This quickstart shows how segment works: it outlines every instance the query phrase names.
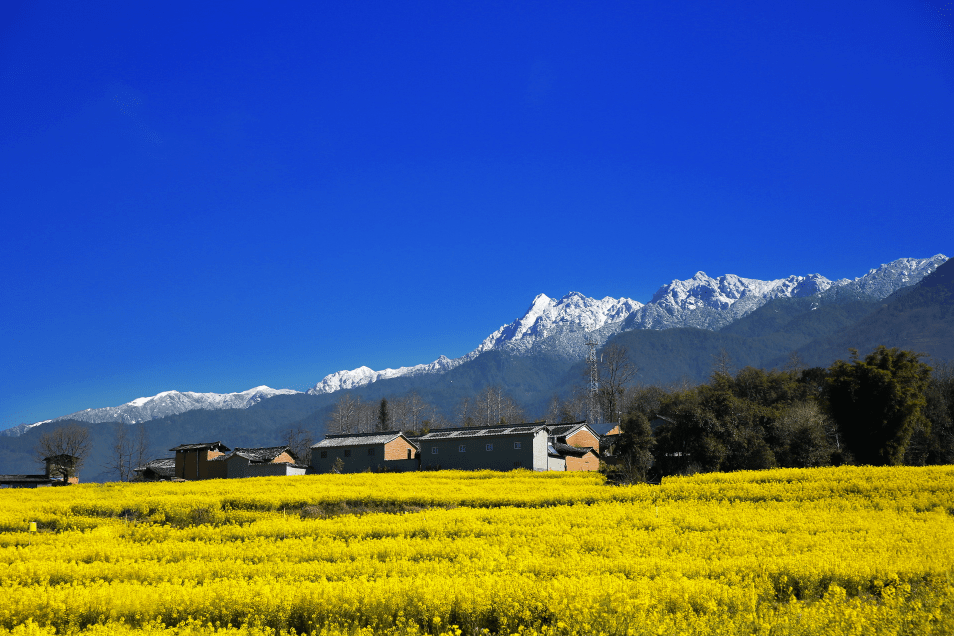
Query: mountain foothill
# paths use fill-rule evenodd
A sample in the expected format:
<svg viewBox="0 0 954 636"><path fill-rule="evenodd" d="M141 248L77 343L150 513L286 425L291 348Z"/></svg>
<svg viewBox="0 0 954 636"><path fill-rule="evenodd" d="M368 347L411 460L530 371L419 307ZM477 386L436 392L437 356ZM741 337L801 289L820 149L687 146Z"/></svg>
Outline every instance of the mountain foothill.
<svg viewBox="0 0 954 636"><path fill-rule="evenodd" d="M633 389L656 387L669 391L711 383L717 373L738 373L746 369L826 368L858 351L862 357L881 346L917 352L927 364L944 366L954 361L954 262L939 254L929 258L905 258L880 266L855 279L830 280L817 274L764 281L729 275L712 278L701 272L690 279L668 282L645 304L626 298L591 299L574 291L557 300L539 294L524 315L494 332L470 353L454 360L442 357L432 363L379 371L365 367L329 374L306 393L262 387L225 395L170 391L115 407L89 409L41 423L21 425L0 433L0 473L35 473L38 437L56 427L73 424L88 428L93 446L82 472L83 481L106 481L114 478L109 467L117 426L141 425L147 429L151 457L165 457L172 446L193 441L221 440L234 447L270 446L286 441L290 431L303 432L316 441L332 430L340 430L342 404L363 405L367 426L381 426L382 400L387 400L397 424L399 414L418 427L467 424L481 401L509 400L508 416L540 421L584 415L588 342L597 342L597 358L608 351L625 353L626 383Z"/></svg>

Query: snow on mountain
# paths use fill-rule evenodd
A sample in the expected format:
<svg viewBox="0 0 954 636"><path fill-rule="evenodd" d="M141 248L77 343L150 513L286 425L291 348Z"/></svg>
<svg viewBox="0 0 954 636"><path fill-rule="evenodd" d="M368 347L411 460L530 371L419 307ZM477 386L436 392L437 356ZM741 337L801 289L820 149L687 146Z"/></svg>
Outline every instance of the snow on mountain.
<svg viewBox="0 0 954 636"><path fill-rule="evenodd" d="M842 282L834 282L818 274L795 276L769 281L743 278L735 275L728 275L712 278L700 271L688 280L675 280L659 289L650 301L626 326L635 329L663 329L679 327L693 327L714 330L721 328L748 314L775 298L810 296L824 291Z"/></svg>
<svg viewBox="0 0 954 636"><path fill-rule="evenodd" d="M265 399L278 395L291 395L299 392L288 389L277 390L266 386L260 386L241 392L224 394L169 391L163 392L151 397L142 397L117 407L88 409L57 418L55 420L71 419L90 423L120 421L128 423L137 423L194 410L242 409L250 407Z"/></svg>
<svg viewBox="0 0 954 636"><path fill-rule="evenodd" d="M770 281L744 278L731 274L713 278L700 271L690 279L673 281L661 287L646 305L630 299L608 297L598 300L573 291L556 301L541 293L534 299L526 313L515 321L501 327L485 339L475 350L460 358L450 359L443 356L433 363L378 371L365 367L330 374L307 392L314 395L363 386L381 379L447 371L489 350L505 350L516 354L543 353L579 359L585 355L587 341L592 340L601 344L617 332L632 329L661 329L688 327L717 330L747 315L773 299L785 297L809 297L836 288L854 289L881 300L902 287L916 283L948 259L941 254L926 259L903 258L873 269L860 278L833 281L819 274L797 275Z"/></svg>
<svg viewBox="0 0 954 636"><path fill-rule="evenodd" d="M339 390L360 387L384 379L405 376L413 376L431 373L439 373L452 369L463 362L464 358L452 360L442 355L435 361L431 363L393 369L385 369L381 371L375 371L366 366L359 367L353 370L346 370L329 374L314 386L306 392L313 395L329 393Z"/></svg>
<svg viewBox="0 0 954 636"><path fill-rule="evenodd" d="M594 331L608 324L619 323L642 307L642 303L626 298L617 299L609 297L597 300L576 292L571 292L558 300L549 299L544 293L537 296L523 317L500 328L488 337L468 356L472 358L487 350L505 348L518 353L529 352L536 342L567 328L574 330Z"/></svg>
<svg viewBox="0 0 954 636"><path fill-rule="evenodd" d="M24 423L4 430L0 431L0 436L13 437L17 437L25 433L30 429L41 424L47 423L52 420L43 421L31 424Z"/></svg>
<svg viewBox="0 0 954 636"><path fill-rule="evenodd" d="M878 299L883 299L903 287L915 284L949 259L941 253L932 257L923 259L903 258L870 270L867 274L847 283L846 287L853 287L862 292Z"/></svg>
<svg viewBox="0 0 954 636"><path fill-rule="evenodd" d="M900 288L917 283L948 259L939 254L927 259L903 258L873 269L861 277L834 281L817 274L765 281L730 275L713 278L700 271L688 280L675 280L661 287L646 305L627 298L594 299L572 291L558 300L539 294L523 316L491 333L475 350L455 360L442 356L432 363L375 371L365 366L329 374L307 392L321 394L359 387L384 379L445 372L489 350L504 350L520 355L538 353L581 359L590 340L602 344L611 336L624 330L690 327L717 330L746 315L775 298L811 296L843 290L854 290L881 300ZM197 409L247 408L269 397L298 393L292 390L277 390L261 386L243 392L224 394L167 391L151 397L143 397L117 407L89 409L58 418L94 422L122 421L136 423ZM18 435L37 424L21 424L1 433L7 435Z"/></svg>

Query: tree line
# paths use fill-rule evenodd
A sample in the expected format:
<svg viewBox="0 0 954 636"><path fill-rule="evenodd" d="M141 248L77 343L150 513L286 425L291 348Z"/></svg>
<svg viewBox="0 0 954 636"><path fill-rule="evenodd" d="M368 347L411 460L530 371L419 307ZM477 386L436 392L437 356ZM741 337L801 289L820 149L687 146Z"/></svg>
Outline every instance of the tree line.
<svg viewBox="0 0 954 636"><path fill-rule="evenodd" d="M626 480L656 479L668 475L781 467L812 467L844 464L895 465L945 464L954 462L954 369L948 364L928 366L917 353L880 346L862 359L853 349L849 360L839 360L827 368L802 368L795 358L788 369L768 371L747 367L733 374L724 360L720 360L708 383L693 387L628 387L624 392L624 410L621 419L622 435L617 445L618 473Z"/></svg>

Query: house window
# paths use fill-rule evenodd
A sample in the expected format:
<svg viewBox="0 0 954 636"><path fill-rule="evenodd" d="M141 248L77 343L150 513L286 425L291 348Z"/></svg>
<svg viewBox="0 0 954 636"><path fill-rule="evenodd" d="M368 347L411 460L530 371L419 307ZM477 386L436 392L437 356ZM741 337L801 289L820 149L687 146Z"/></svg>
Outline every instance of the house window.
<svg viewBox="0 0 954 636"><path fill-rule="evenodd" d="M459 452L466 452L466 445L460 445L459 448Z"/></svg>
<svg viewBox="0 0 954 636"><path fill-rule="evenodd" d="M438 447L434 446L432 446L431 451L432 454L438 454Z"/></svg>
<svg viewBox="0 0 954 636"><path fill-rule="evenodd" d="M407 449L407 459L413 459L413 453L412 449Z"/></svg>
<svg viewBox="0 0 954 636"><path fill-rule="evenodd" d="M351 455L351 449L345 449L344 452L344 456L346 457L350 457Z"/></svg>
<svg viewBox="0 0 954 636"><path fill-rule="evenodd" d="M327 450L323 450L322 452L321 450L320 456L322 459L327 458Z"/></svg>
<svg viewBox="0 0 954 636"><path fill-rule="evenodd" d="M493 444L486 444L486 451L493 451Z"/></svg>
<svg viewBox="0 0 954 636"><path fill-rule="evenodd" d="M374 448L372 447L370 448L368 448L368 453L366 453L370 456L373 456L374 454Z"/></svg>
<svg viewBox="0 0 954 636"><path fill-rule="evenodd" d="M514 449L518 449L517 450L521 449L521 442L514 442Z"/></svg>

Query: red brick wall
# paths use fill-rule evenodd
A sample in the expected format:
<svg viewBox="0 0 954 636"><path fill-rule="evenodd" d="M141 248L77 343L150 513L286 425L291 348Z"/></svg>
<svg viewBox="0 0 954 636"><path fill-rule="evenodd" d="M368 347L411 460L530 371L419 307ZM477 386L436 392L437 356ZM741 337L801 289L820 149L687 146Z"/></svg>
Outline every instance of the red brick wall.
<svg viewBox="0 0 954 636"><path fill-rule="evenodd" d="M411 458L416 457L416 448L402 437L399 437L385 445L384 456L384 460L404 460L408 459L408 450L412 451Z"/></svg>
<svg viewBox="0 0 954 636"><path fill-rule="evenodd" d="M567 437L566 444L583 448L588 447L592 448L599 454L599 438L586 429L581 429L581 430Z"/></svg>
<svg viewBox="0 0 954 636"><path fill-rule="evenodd" d="M587 453L582 457L566 456L566 471L596 471L599 467L599 458L593 453Z"/></svg>
<svg viewBox="0 0 954 636"><path fill-rule="evenodd" d="M294 459L290 455L287 451L281 454L274 459L271 463L295 463Z"/></svg>

